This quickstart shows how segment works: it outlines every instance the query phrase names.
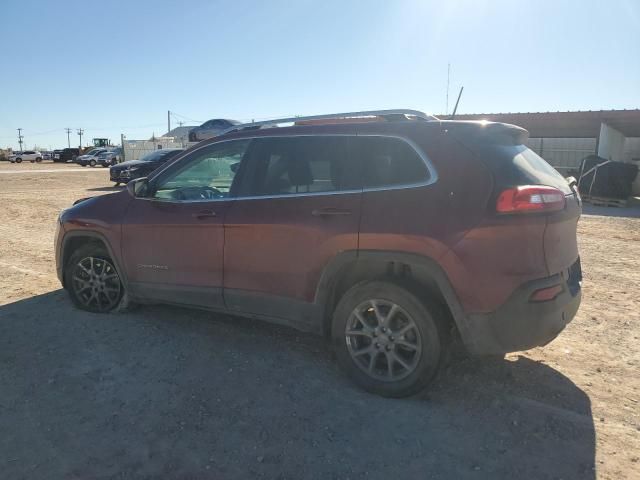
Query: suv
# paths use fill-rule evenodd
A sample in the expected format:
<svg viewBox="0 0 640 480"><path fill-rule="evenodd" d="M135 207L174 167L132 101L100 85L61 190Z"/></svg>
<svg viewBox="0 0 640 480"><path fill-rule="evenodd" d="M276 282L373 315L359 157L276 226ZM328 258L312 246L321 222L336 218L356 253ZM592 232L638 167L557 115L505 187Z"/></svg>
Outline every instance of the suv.
<svg viewBox="0 0 640 480"><path fill-rule="evenodd" d="M98 156L102 153L108 150L105 148L94 148L84 154L76 157L75 162L84 167L88 165L92 167L96 166L98 162Z"/></svg>
<svg viewBox="0 0 640 480"><path fill-rule="evenodd" d="M32 163L36 162L40 163L42 160L42 154L37 151L23 151L21 152L17 152L9 157L11 163L20 163L24 160L25 161L29 161Z"/></svg>
<svg viewBox="0 0 640 480"><path fill-rule="evenodd" d="M64 148L59 154L57 160L54 155L54 162L63 162L65 163L71 161L75 162L76 158L80 155L80 148Z"/></svg>
<svg viewBox="0 0 640 480"><path fill-rule="evenodd" d="M196 142L216 137L228 129L240 124L239 121L226 119L213 119L203 123L202 125L193 128L189 131L188 138L190 142Z"/></svg>
<svg viewBox="0 0 640 480"><path fill-rule="evenodd" d="M56 238L57 274L76 306L92 312L108 312L132 302L188 305L264 319L327 335L333 344L338 362L359 386L385 396L398 397L413 394L426 387L437 371L446 352L459 337L471 354L502 354L544 345L556 337L577 312L581 297L581 273L576 234L582 203L575 187L525 145L529 132L516 126L492 122L444 121L410 110L328 115L327 124L264 128L252 123L189 149L148 177L130 181L125 191L84 200L61 213ZM332 122L335 118L363 118L363 122ZM301 119L282 119L290 124Z"/></svg>
<svg viewBox="0 0 640 480"><path fill-rule="evenodd" d="M118 186L122 183L128 183L130 180L147 176L166 162L172 159L185 150L183 149L159 149L151 152L140 159L127 161L110 167L110 180Z"/></svg>
<svg viewBox="0 0 640 480"><path fill-rule="evenodd" d="M118 164L121 160L121 154L122 150L119 148L115 148L115 149L103 152L97 155L97 163L103 167L107 167L112 166Z"/></svg>

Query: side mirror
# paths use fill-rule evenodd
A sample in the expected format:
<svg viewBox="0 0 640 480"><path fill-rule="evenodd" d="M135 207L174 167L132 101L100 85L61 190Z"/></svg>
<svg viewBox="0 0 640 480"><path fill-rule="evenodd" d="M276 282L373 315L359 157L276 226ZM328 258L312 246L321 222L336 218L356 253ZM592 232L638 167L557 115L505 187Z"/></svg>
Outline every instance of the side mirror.
<svg viewBox="0 0 640 480"><path fill-rule="evenodd" d="M143 177L141 178L135 179L128 182L126 187L129 194L133 197L145 197L147 194L149 189L148 187L149 183L147 177Z"/></svg>

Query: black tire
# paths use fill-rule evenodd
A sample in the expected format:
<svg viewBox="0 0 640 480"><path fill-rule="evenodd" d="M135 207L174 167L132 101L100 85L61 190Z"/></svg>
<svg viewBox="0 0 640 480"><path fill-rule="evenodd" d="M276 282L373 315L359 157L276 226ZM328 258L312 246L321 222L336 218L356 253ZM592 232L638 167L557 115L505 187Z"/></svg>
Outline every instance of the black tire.
<svg viewBox="0 0 640 480"><path fill-rule="evenodd" d="M94 159L92 159L89 161L89 165L92 167L95 167L97 163Z"/></svg>
<svg viewBox="0 0 640 480"><path fill-rule="evenodd" d="M334 312L332 322L332 342L338 363L355 383L367 391L386 397L406 397L417 393L425 389L435 376L442 360L444 348L443 330L440 326L443 314L437 303L422 301L408 289L397 284L385 281L368 281L356 285L346 292L339 302ZM392 330L386 329L383 351L373 350L381 345L376 341L384 335L378 333L376 337L350 336L346 333L348 323L352 331L356 311L371 300L378 300L377 305L392 304L398 307L394 316L395 321L402 322L408 318L406 325L412 321L413 325L409 333L414 337L414 342L421 349L412 351L399 344L409 344L406 334L394 339ZM380 378L385 370L393 375L399 366L402 367L396 379L384 380ZM354 338L358 340L363 337L365 348L355 350L353 346ZM411 364L412 369L406 368L397 361L398 357L406 363ZM372 373L365 372L363 363L369 363L368 370L374 365ZM360 354L365 349L372 350L372 354ZM410 360L405 356L408 352L412 356ZM354 350L358 353L356 357L351 355ZM371 308L363 313L369 314ZM373 318L379 319L376 313ZM399 326L397 332L403 329Z"/></svg>
<svg viewBox="0 0 640 480"><path fill-rule="evenodd" d="M34 160L38 163L42 162L42 158L40 157L38 157Z"/></svg>
<svg viewBox="0 0 640 480"><path fill-rule="evenodd" d="M22 161L22 159L20 158L16 158L15 161L17 163L21 163Z"/></svg>
<svg viewBox="0 0 640 480"><path fill-rule="evenodd" d="M125 291L114 263L105 248L98 244L86 244L72 253L65 267L64 273L65 287L68 291L72 301L77 308L95 313L107 313L121 308ZM97 276L95 278L87 273L87 268L91 271L104 274L103 280L99 280Z"/></svg>

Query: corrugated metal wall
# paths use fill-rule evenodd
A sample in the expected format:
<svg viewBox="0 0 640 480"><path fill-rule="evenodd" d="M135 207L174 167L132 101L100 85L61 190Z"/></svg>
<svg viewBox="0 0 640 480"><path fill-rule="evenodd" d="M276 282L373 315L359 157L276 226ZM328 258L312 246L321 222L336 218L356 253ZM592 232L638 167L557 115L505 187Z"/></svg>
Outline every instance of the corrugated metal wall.
<svg viewBox="0 0 640 480"><path fill-rule="evenodd" d="M549 163L562 173L572 169L578 169L583 158L596 153L596 138L530 138L528 142L528 146L542 157Z"/></svg>

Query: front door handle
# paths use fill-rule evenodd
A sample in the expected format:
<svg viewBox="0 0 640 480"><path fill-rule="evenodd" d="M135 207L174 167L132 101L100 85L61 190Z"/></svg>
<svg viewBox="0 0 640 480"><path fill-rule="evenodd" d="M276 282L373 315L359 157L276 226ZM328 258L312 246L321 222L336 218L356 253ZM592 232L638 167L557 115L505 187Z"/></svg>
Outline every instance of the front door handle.
<svg viewBox="0 0 640 480"><path fill-rule="evenodd" d="M338 216L351 215L351 211L346 209L328 208L322 208L320 209L315 209L311 212L313 216Z"/></svg>
<svg viewBox="0 0 640 480"><path fill-rule="evenodd" d="M216 212L212 210L203 210L192 214L193 218L199 219L212 218L217 216Z"/></svg>

